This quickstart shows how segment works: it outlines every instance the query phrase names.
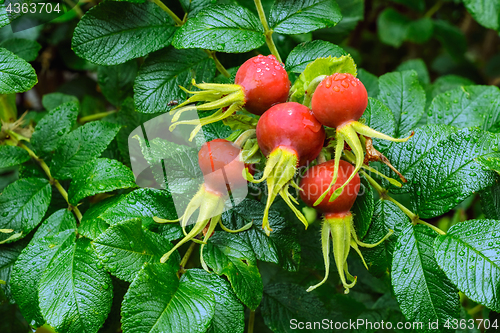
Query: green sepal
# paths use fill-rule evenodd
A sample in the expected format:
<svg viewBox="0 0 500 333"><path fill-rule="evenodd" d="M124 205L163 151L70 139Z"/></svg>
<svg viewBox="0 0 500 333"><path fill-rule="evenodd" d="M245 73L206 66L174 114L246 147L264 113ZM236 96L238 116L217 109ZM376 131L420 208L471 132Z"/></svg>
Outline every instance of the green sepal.
<svg viewBox="0 0 500 333"><path fill-rule="evenodd" d="M292 201L297 201L288 193L288 187L294 176L297 170L298 160L298 156L295 151L293 151L285 147L278 147L269 154L263 177L256 182L260 182L267 179L268 195L264 212L262 227L267 235L269 236L272 229L270 228L268 216L269 214L269 210L275 198L279 194L296 215L297 217L305 226L307 228L308 224L307 220L303 214L295 207Z"/></svg>
<svg viewBox="0 0 500 333"><path fill-rule="evenodd" d="M172 253L179 248L179 247L200 234L210 221L214 224L214 228L220 218L220 216L223 212L225 202L227 198L220 195L220 194L209 191L204 184L191 200L187 206L184 214L180 219L180 221L185 237L178 242L171 250L164 254L160 260L163 263L167 261ZM197 220L194 226L189 233L186 233L185 228L192 215L199 208L199 212Z"/></svg>
<svg viewBox="0 0 500 333"><path fill-rule="evenodd" d="M234 131L238 130L242 130L245 131L249 129L255 129L257 125L258 121L258 118L254 117L249 114L236 114L231 117L223 120L223 123L228 126Z"/></svg>
<svg viewBox="0 0 500 333"><path fill-rule="evenodd" d="M346 274L348 278L353 276L347 271L347 259L351 245L351 229L353 225L353 218L351 212L346 215L338 217L326 217L324 222L329 224L331 229L331 237L333 245L333 252L336 266L340 276L343 285L345 289L344 294L349 293L349 289L353 288L356 283L357 279L351 279L352 283L347 283L346 278Z"/></svg>
<svg viewBox="0 0 500 333"><path fill-rule="evenodd" d="M341 281L345 289L345 294L349 293L349 290L354 287L357 281L357 277L350 274L348 270L347 261L351 246L359 255L364 265L368 271L368 267L358 247L372 248L378 246L393 234L393 230L391 230L380 240L373 244L367 244L359 241L354 226L353 215L349 212L345 214L333 214L325 216L322 226L321 236L322 244L322 248L325 266L325 276L323 280L317 284L308 288L308 293L325 283L328 277L329 273L330 260L329 256L330 246L330 235L332 241L334 258L336 266L340 276ZM348 279L352 283L347 283Z"/></svg>
<svg viewBox="0 0 500 333"><path fill-rule="evenodd" d="M290 93L290 100L296 102L303 103L305 98L305 93L310 85L318 76L327 75L331 75L335 73L348 73L356 77L357 73L357 68L355 63L351 56L347 54L347 56L336 57L318 58L314 61L308 64L297 80L295 82L291 88Z"/></svg>
<svg viewBox="0 0 500 333"><path fill-rule="evenodd" d="M192 125L196 126L190 136L189 141L192 141L202 126L226 119L244 107L245 101L245 94L243 89L240 85L234 84L221 84L207 83L197 84L193 78L192 85L201 90L198 91L190 91L182 87L180 88L192 96L169 112L172 116L172 125L168 128L172 132L178 124ZM217 111L209 116L200 119L180 120L179 119L183 112L192 110L205 111L215 110L218 109ZM195 106L188 104L198 103L203 102Z"/></svg>

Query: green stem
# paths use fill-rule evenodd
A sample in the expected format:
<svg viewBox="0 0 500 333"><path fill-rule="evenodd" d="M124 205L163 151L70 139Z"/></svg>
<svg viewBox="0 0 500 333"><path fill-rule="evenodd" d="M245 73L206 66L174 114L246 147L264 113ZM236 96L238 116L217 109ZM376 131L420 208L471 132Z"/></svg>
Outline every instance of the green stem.
<svg viewBox="0 0 500 333"><path fill-rule="evenodd" d="M113 110L111 111L107 111L94 114L80 118L79 121L81 124L92 121L101 119L109 115L113 114L117 112L117 110Z"/></svg>
<svg viewBox="0 0 500 333"><path fill-rule="evenodd" d="M442 0L438 0L424 15L424 17L429 18L431 18L442 6L444 4Z"/></svg>
<svg viewBox="0 0 500 333"><path fill-rule="evenodd" d="M445 232L439 228L427 222L423 221L419 219L417 219L414 224L420 224L425 225L432 229L441 235L446 235L446 232Z"/></svg>
<svg viewBox="0 0 500 333"><path fill-rule="evenodd" d="M188 249L184 255L180 263L181 270L182 269L184 269L197 244L196 242L192 242Z"/></svg>
<svg viewBox="0 0 500 333"><path fill-rule="evenodd" d="M272 38L273 31L269 28L267 21L261 1L262 0L254 0L255 5L257 9L260 20L264 28L265 32L266 43L271 52L276 58L279 62L282 62L281 58Z"/></svg>
<svg viewBox="0 0 500 333"><path fill-rule="evenodd" d="M420 224L426 225L438 233L442 235L446 234L444 231L433 225L427 222L420 220L418 216L389 195L387 190L383 188L371 177L363 171L359 171L367 180L373 188L377 191L380 196L382 200L386 200L390 201L400 208L411 220L413 225Z"/></svg>
<svg viewBox="0 0 500 333"><path fill-rule="evenodd" d="M160 0L151 0L156 4L170 16L175 22L177 26L182 26L187 20L187 14L186 12L182 21L175 13L174 13ZM230 74L220 62L216 56L216 51L206 50L207 49L203 50L214 60L216 67L221 74L228 78L230 78Z"/></svg>
<svg viewBox="0 0 500 333"><path fill-rule="evenodd" d="M160 0L153 0L153 2L157 5L169 15L174 21L178 26L182 26L184 22L173 12Z"/></svg>
<svg viewBox="0 0 500 333"><path fill-rule="evenodd" d="M227 78L230 78L231 75L230 74L220 62L216 56L216 51L204 50L209 56L211 58L214 60L217 70L223 75Z"/></svg>
<svg viewBox="0 0 500 333"><path fill-rule="evenodd" d="M251 310L250 313L248 324L248 333L253 333L254 329L255 315L255 310Z"/></svg>
<svg viewBox="0 0 500 333"><path fill-rule="evenodd" d="M30 148L23 144L24 143L19 142L19 147L25 149L32 158L39 164L46 174L49 179L49 182L55 186L68 204L70 208L78 219L80 223L82 219L82 215L78 208L74 206L69 203L68 194L64 188L61 185L58 180L53 178L51 174L50 170L45 161L39 158Z"/></svg>
<svg viewBox="0 0 500 333"><path fill-rule="evenodd" d="M473 316L482 311L484 307L482 304L479 304L474 307L474 308L467 310L467 313L472 316Z"/></svg>
<svg viewBox="0 0 500 333"><path fill-rule="evenodd" d="M75 12L80 19L82 18L84 14L81 8L80 7L79 3L76 3L76 5L73 1L69 0L64 0Z"/></svg>
<svg viewBox="0 0 500 333"><path fill-rule="evenodd" d="M397 206L413 221L419 220L418 219L418 215L415 214L396 200L388 195L386 191L385 197L382 198L384 199L392 202Z"/></svg>
<svg viewBox="0 0 500 333"><path fill-rule="evenodd" d="M11 130L6 130L5 132L12 138L14 139L14 142L25 141L29 142L30 140L30 139L22 135Z"/></svg>
<svg viewBox="0 0 500 333"><path fill-rule="evenodd" d="M414 221L418 220L418 216L412 212L396 200L388 195L388 191L384 188L379 185L374 179L365 172L364 171L360 171L360 172L367 180L378 193L380 196L382 200L387 200L392 202L397 206L413 221Z"/></svg>

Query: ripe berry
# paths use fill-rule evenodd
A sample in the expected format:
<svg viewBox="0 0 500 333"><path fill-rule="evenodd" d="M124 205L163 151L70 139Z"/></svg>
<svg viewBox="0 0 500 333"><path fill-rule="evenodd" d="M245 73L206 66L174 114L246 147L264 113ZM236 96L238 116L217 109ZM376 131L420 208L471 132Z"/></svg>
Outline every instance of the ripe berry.
<svg viewBox="0 0 500 333"><path fill-rule="evenodd" d="M257 124L256 132L258 144L261 150L268 158L263 176L258 182L262 181L267 179L268 191L268 196L263 221L263 228L269 236L271 230L269 226L268 215L271 204L278 193L295 213L298 218L307 226L307 221L303 215L293 204L288 191L288 187L293 181L297 166L306 164L314 160L320 154L325 138L325 131L323 127L314 117L309 108L301 104L293 102L276 104L263 114Z"/></svg>
<svg viewBox="0 0 500 333"><path fill-rule="evenodd" d="M243 176L243 172L245 168L245 164L240 159L240 148L231 142L224 139L215 139L203 145L198 154L199 164L205 179L205 184L208 189L219 193L223 193L246 185L247 181Z"/></svg>
<svg viewBox="0 0 500 333"><path fill-rule="evenodd" d="M300 183L301 192L300 196L305 203L311 207L316 204L316 208L325 214L321 232L322 248L325 266L325 276L323 280L314 286L309 287L307 291L311 291L323 284L328 279L330 263L330 239L332 240L334 259L346 294L356 284L357 278L352 276L348 271L347 258L351 247L359 254L366 268L368 268L358 246L371 248L376 246L392 235L392 230L381 240L375 244L368 244L361 242L358 238L354 227L352 214L350 210L355 201L360 189L360 179L357 173L348 182L348 177L354 170L354 166L340 159L337 170L335 161L331 160L309 168L306 172ZM333 201L329 201L335 190L340 188L344 187ZM331 178L335 179L333 186L329 189ZM338 177L333 175L338 170ZM323 192L327 193L326 197L322 196ZM352 283L347 283L348 278ZM347 180L347 185L343 185Z"/></svg>
<svg viewBox="0 0 500 333"><path fill-rule="evenodd" d="M343 189L342 193L333 201L329 202L329 198L334 192L338 188L345 182L354 169L353 165L345 161L341 160L339 166L339 174L336 182L330 190L327 195L315 208L325 214L325 216L342 215L348 214L358 195L360 187L360 178L357 173L350 182ZM334 169L334 159L309 168L306 172L300 183L301 190L300 195L301 199L309 206L313 207L313 204L318 200L322 193L327 190L333 177Z"/></svg>
<svg viewBox="0 0 500 333"><path fill-rule="evenodd" d="M290 88L290 82L286 71L281 63L272 55L267 56L259 55L248 60L238 69L235 79L235 84L239 85L243 88L245 96L245 103L244 108L248 111L257 115L261 115L272 106L276 104L285 102L287 100Z"/></svg>
<svg viewBox="0 0 500 333"><path fill-rule="evenodd" d="M311 102L311 108L314 115L322 124L329 127L336 128L350 121L356 121L361 117L367 106L368 102L368 97L366 89L360 80L347 73L336 73L325 78L318 86L314 92Z"/></svg>

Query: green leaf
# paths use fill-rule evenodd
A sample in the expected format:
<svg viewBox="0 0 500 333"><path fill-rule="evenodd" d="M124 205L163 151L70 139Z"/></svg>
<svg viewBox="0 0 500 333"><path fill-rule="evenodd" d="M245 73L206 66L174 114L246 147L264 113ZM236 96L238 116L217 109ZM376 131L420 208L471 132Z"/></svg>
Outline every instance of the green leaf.
<svg viewBox="0 0 500 333"><path fill-rule="evenodd" d="M157 182L162 188L167 189L172 193L178 195L182 195L186 193L191 193L193 188L197 188L200 184L203 175L199 167L198 160L198 150L192 147L181 145L160 138L156 138L149 141L147 146L143 139L139 140L144 157L151 168ZM163 169L163 165L168 165L169 171L169 176L168 187L165 177Z"/></svg>
<svg viewBox="0 0 500 333"><path fill-rule="evenodd" d="M462 87L440 94L433 99L428 112L428 123L446 124L456 126L460 128L465 127L478 127L484 130L488 130L500 121L500 90L494 86L470 86Z"/></svg>
<svg viewBox="0 0 500 333"><path fill-rule="evenodd" d="M233 132L233 131L230 127L226 125L221 121L209 124L202 127L203 132L206 142L212 141L212 140L221 138L224 139L228 138Z"/></svg>
<svg viewBox="0 0 500 333"><path fill-rule="evenodd" d="M344 56L334 58L330 57L324 58L318 58L307 65L305 69L294 83L290 91L290 100L298 102L303 102L304 95L310 83L317 77L323 75L331 75L335 73L349 73L356 77L356 65L350 55Z"/></svg>
<svg viewBox="0 0 500 333"><path fill-rule="evenodd" d="M99 258L104 264L107 270L117 277L125 281L132 282L140 270L144 263L151 263L158 262L162 256L172 248L172 245L162 237L148 230L143 230L141 219L134 219L113 225L93 241L93 245ZM168 261L168 264L174 267L179 263L180 259L177 255L174 259Z"/></svg>
<svg viewBox="0 0 500 333"><path fill-rule="evenodd" d="M352 30L354 30L359 21L362 21L364 17L364 0L336 0L341 12L342 20L334 27L321 30L315 32L315 37L317 34L319 38L325 39L334 38L334 40L341 40L347 36ZM323 33L327 34L323 38Z"/></svg>
<svg viewBox="0 0 500 333"><path fill-rule="evenodd" d="M296 34L305 33L323 28L334 26L341 21L342 17L340 10L337 4L334 0L276 0L271 10L269 16L269 25L274 32L285 34Z"/></svg>
<svg viewBox="0 0 500 333"><path fill-rule="evenodd" d="M149 56L141 67L135 80L134 87L134 97L137 110L144 113L153 113L164 112L174 107L167 104L172 101L183 101L186 97L186 93L181 90L178 86L182 86L188 89L192 88L191 80L194 79L198 82L211 82L215 75L215 64L203 50L176 50L173 46L154 53Z"/></svg>
<svg viewBox="0 0 500 333"><path fill-rule="evenodd" d="M53 92L55 93L45 94L42 98L42 103L43 107L47 110L52 110L63 104L70 102L79 103L79 101L77 97L72 95L68 95L63 93L57 92Z"/></svg>
<svg viewBox="0 0 500 333"><path fill-rule="evenodd" d="M153 217L156 216L166 219L177 219L177 214L170 194L168 191L145 188L131 192L126 195L110 198L91 207L84 215L79 228L79 232L90 239L95 239L110 226L124 221L138 218L142 220L142 224L149 229L154 230L158 229L167 240L175 240L183 236L180 225L175 223L161 224L154 222Z"/></svg>
<svg viewBox="0 0 500 333"><path fill-rule="evenodd" d="M392 8L386 8L379 16L377 20L377 30L379 38L383 43L390 45L397 48L401 46L404 40L406 39L408 32L409 19Z"/></svg>
<svg viewBox="0 0 500 333"><path fill-rule="evenodd" d="M232 53L241 53L249 51L262 46L265 42L264 31L262 25L254 14L247 9L243 7L235 5L213 5L202 10L194 17L188 20L176 33L174 37L173 44L176 48L201 48L223 52Z"/></svg>
<svg viewBox="0 0 500 333"><path fill-rule="evenodd" d="M26 39L17 38L13 38L4 41L0 43L0 47L2 47L17 55L19 57L23 59L28 62L34 61L38 57L38 53L41 49L41 45L35 41Z"/></svg>
<svg viewBox="0 0 500 333"><path fill-rule="evenodd" d="M110 192L117 189L136 187L134 175L130 169L116 160L104 158L100 158L86 164L78 170L75 174L68 191L68 195L70 203L77 205L79 201L87 197L100 193Z"/></svg>
<svg viewBox="0 0 500 333"><path fill-rule="evenodd" d="M458 319L460 307L458 292L456 288L439 267L434 257L433 244L437 234L428 227L420 225L406 227L399 237L394 252L394 257L392 267L392 285L402 311L408 321L424 323L422 332L438 332L429 328L425 323L433 322L439 320L439 332L451 332L451 330L443 327L444 323L449 320Z"/></svg>
<svg viewBox="0 0 500 333"><path fill-rule="evenodd" d="M0 285L0 300L3 304L3 294L9 300L13 303L14 301L11 290L11 285L10 281L11 279L13 266L24 247L27 245L26 239L9 244L4 244L0 245L0 280L5 281L5 283ZM2 320L3 325L4 320ZM9 326L9 331L11 328Z"/></svg>
<svg viewBox="0 0 500 333"><path fill-rule="evenodd" d="M396 130L396 126L393 113L387 106L378 100L370 97L368 99L368 105L361 118L365 121L365 125L390 136L394 136ZM384 150L391 144L386 141L378 139L374 139L373 143L378 149Z"/></svg>
<svg viewBox="0 0 500 333"><path fill-rule="evenodd" d="M179 280L171 266L164 264L145 264L145 265L127 291L122 304L122 328L124 333L158 333L162 332L181 333L203 333L208 329L214 315L215 299L213 292L206 287L184 277Z"/></svg>
<svg viewBox="0 0 500 333"><path fill-rule="evenodd" d="M328 317L328 314L320 300L316 297L314 293L308 293L303 286L294 284L276 283L266 285L264 291L264 295L261 307L261 311L265 324L274 332L295 332L291 324L294 320L297 322L321 322L323 318ZM310 330L316 332L323 332L323 330Z"/></svg>
<svg viewBox="0 0 500 333"><path fill-rule="evenodd" d="M137 61L133 60L114 66L99 66L97 73L99 86L103 94L109 102L118 107L124 101L126 97L132 94L133 83L137 73L138 69Z"/></svg>
<svg viewBox="0 0 500 333"><path fill-rule="evenodd" d="M256 258L249 244L240 237L231 233L216 232L209 240L202 254L207 264L219 275L226 275L233 289L240 300L253 311L259 306L262 298L263 288L262 280L258 269L256 265Z"/></svg>
<svg viewBox="0 0 500 333"><path fill-rule="evenodd" d="M500 174L500 156L490 157L485 157L481 156L476 159L477 162L481 165L486 168L494 171Z"/></svg>
<svg viewBox="0 0 500 333"><path fill-rule="evenodd" d="M361 248L364 258L368 265L370 273L378 277L383 275L390 270L392 262L393 252L399 236L402 230L411 225L408 217L392 202L384 200L378 200L375 204L372 221L368 230L363 240L364 243L372 244L377 242L381 239L388 233L389 229L394 231L393 235L387 240L378 246L373 248Z"/></svg>
<svg viewBox="0 0 500 333"><path fill-rule="evenodd" d="M25 236L40 223L46 212L51 199L51 186L47 180L39 178L25 178L16 181L5 188L0 197L0 229L13 229L15 233L22 233L21 238ZM0 233L0 241L4 241L13 234Z"/></svg>
<svg viewBox="0 0 500 333"><path fill-rule="evenodd" d="M408 71L387 73L383 75L379 78L380 93L378 99L388 106L394 114L396 125L395 137L405 136L416 127L424 112L426 97L423 89L419 82L417 73L413 69Z"/></svg>
<svg viewBox="0 0 500 333"><path fill-rule="evenodd" d="M39 227L33 236L32 240L41 239L45 237L52 236L57 233L71 229L76 229L76 221L73 213L66 208L57 210L53 213L41 223Z"/></svg>
<svg viewBox="0 0 500 333"><path fill-rule="evenodd" d="M180 0L181 5L186 13L188 13L188 17L191 18L195 16L198 12L214 3L211 1L213 0Z"/></svg>
<svg viewBox="0 0 500 333"><path fill-rule="evenodd" d="M317 40L302 43L293 49L289 54L286 60L286 70L289 72L299 73L303 72L307 65L317 58L336 57L346 56L349 54L340 47L327 41Z"/></svg>
<svg viewBox="0 0 500 333"><path fill-rule="evenodd" d="M455 133L459 130L455 127L444 125L428 125L426 126L420 127L415 130L415 135L406 142L394 144L386 152L385 150L386 155L396 169L402 173L405 177L409 177L416 165L419 165L421 159L428 155L431 150L440 142L446 140L451 134ZM409 186L413 183L410 180L410 184L404 185L402 189L398 188L390 188L395 193L406 193L410 190L405 186ZM397 176L393 173L388 174L392 176Z"/></svg>
<svg viewBox="0 0 500 333"><path fill-rule="evenodd" d="M165 219L176 219L177 217L171 194L167 191L148 188L139 189L121 197L115 204L100 213L99 217L103 219L112 225L128 219L141 218L144 226L158 225L151 219L155 216ZM167 225L177 226L177 224L169 224Z"/></svg>
<svg viewBox="0 0 500 333"><path fill-rule="evenodd" d="M500 220L469 220L452 226L446 235L440 235L435 241L434 247L437 262L452 282L473 301L480 303L497 312L500 310L500 300L498 296L498 287L500 283Z"/></svg>
<svg viewBox="0 0 500 333"><path fill-rule="evenodd" d="M387 152L387 157L392 163L408 180L401 189L395 189L395 191L410 194L412 208L420 217L429 218L438 216L450 210L459 203L474 193L494 184L498 180L495 172L483 167L475 160L480 157L498 157L499 135L494 134L475 129L464 129L457 132L454 128L443 126L424 126L417 130L415 136L405 143L392 145Z"/></svg>
<svg viewBox="0 0 500 333"><path fill-rule="evenodd" d="M233 131L239 130L243 130L244 131L250 129L255 129L258 122L258 118L243 114L236 114L232 116L223 120L224 124L225 124L230 127Z"/></svg>
<svg viewBox="0 0 500 333"><path fill-rule="evenodd" d="M297 271L300 261L300 246L298 242L297 230L281 216L277 210L271 209L269 213L269 221L273 231L270 236L266 235L262 228L262 221L264 213L265 205L256 200L246 199L232 209L223 213L222 218L224 224L231 229L238 229L251 222L255 225L252 228L246 231L238 233L234 236L241 238L252 250L258 260L275 263L281 266L288 271Z"/></svg>
<svg viewBox="0 0 500 333"><path fill-rule="evenodd" d="M480 194L481 206L483 212L486 218L491 219L495 219L500 220L500 184L497 183L492 186L487 188L479 193Z"/></svg>
<svg viewBox="0 0 500 333"><path fill-rule="evenodd" d="M116 205L125 195L121 195L108 198L93 205L85 212L78 228L78 233L92 240L96 239L102 233L109 227L109 223L99 216ZM125 217L124 220L128 220L130 218Z"/></svg>
<svg viewBox="0 0 500 333"><path fill-rule="evenodd" d="M423 18L409 22L407 27L407 31L406 40L419 44L422 44L426 42L431 38L433 34L434 28L433 20L427 17L423 17Z"/></svg>
<svg viewBox="0 0 500 333"><path fill-rule="evenodd" d="M2 145L0 148L0 169L15 166L23 163L29 160L30 157L26 150L16 146Z"/></svg>
<svg viewBox="0 0 500 333"><path fill-rule="evenodd" d="M111 278L106 271L99 267L99 260L90 245L90 241L84 238L79 238L75 243L60 252L52 261L44 272L39 284L39 303L42 314L48 324L61 333L96 333L103 324L110 310L113 295Z"/></svg>
<svg viewBox="0 0 500 333"><path fill-rule="evenodd" d="M34 69L30 64L7 49L0 47L0 94L5 94L29 91L38 81L36 73Z"/></svg>
<svg viewBox="0 0 500 333"><path fill-rule="evenodd" d="M77 55L98 65L114 65L123 63L131 59L140 57L169 45L176 29L173 24L173 20L158 6L151 2L140 4L109 1L100 4L91 8L80 21L74 31L72 42L72 48Z"/></svg>
<svg viewBox="0 0 500 333"><path fill-rule="evenodd" d="M9 15L6 10L6 6L1 6L0 9L0 27L3 27L9 25L10 23Z"/></svg>
<svg viewBox="0 0 500 333"><path fill-rule="evenodd" d="M487 28L498 30L500 27L499 19L500 7L500 1L496 0L464 0L464 4L468 11L474 18L478 23Z"/></svg>
<svg viewBox="0 0 500 333"><path fill-rule="evenodd" d="M417 72L419 81L424 88L426 85L430 84L430 78L429 73L427 67L425 63L422 59L412 59L406 61L399 65L396 69L396 71L402 72L406 70L413 70Z"/></svg>
<svg viewBox="0 0 500 333"><path fill-rule="evenodd" d="M453 25L446 21L442 20L434 20L434 36L441 42L443 46L450 54L453 58L457 59L461 59L463 55L467 49L467 41L463 33L459 27Z"/></svg>
<svg viewBox="0 0 500 333"><path fill-rule="evenodd" d="M358 195L354 204L351 209L354 217L354 222L356 231L359 238L362 239L367 233L371 223L375 205L374 200L374 195L373 191L371 187L364 177L361 176L361 186Z"/></svg>
<svg viewBox="0 0 500 333"><path fill-rule="evenodd" d="M43 273L55 256L59 254L62 250L70 246L76 239L76 221L71 212L66 209L62 209L51 215L41 226L37 231L34 237L20 255L13 268L11 284L13 295L25 319L29 322L35 321L34 327L42 326L46 321L42 317L38 303L38 292L39 282Z"/></svg>
<svg viewBox="0 0 500 333"><path fill-rule="evenodd" d="M79 109L78 101L72 101L61 104L51 111L44 117L40 120L36 126L30 142L31 142L36 153L40 154L43 153L48 153L56 149L61 138L66 134L70 132L76 121L78 115Z"/></svg>
<svg viewBox="0 0 500 333"><path fill-rule="evenodd" d="M215 313L207 333L217 333L221 332L228 333L240 333L244 331L245 324L244 321L244 307L240 302L232 290L230 284L225 280L214 274L212 274L200 269L189 269L182 277L188 281L192 281L211 290L215 298Z"/></svg>
<svg viewBox="0 0 500 333"><path fill-rule="evenodd" d="M128 96L122 104L121 104L119 112L114 113L103 118L104 121L118 124L122 126L115 139L117 148L120 155L115 158L131 168L131 162L130 155L141 154L139 145L129 145L129 137L132 131L133 131L137 128L138 124L142 124L154 118L154 114L145 114L136 111L133 98ZM112 150L116 155L116 147ZM142 183L140 186L144 187Z"/></svg>
<svg viewBox="0 0 500 333"><path fill-rule="evenodd" d="M374 75L363 69L358 69L358 78L363 84L367 90L368 94L369 97L376 98L379 94L380 90L379 89L379 81L378 77Z"/></svg>
<svg viewBox="0 0 500 333"><path fill-rule="evenodd" d="M51 164L50 168L53 175L56 179L64 180L74 177L79 168L90 161L95 160L103 152L119 131L121 126L100 121L87 123L73 131L59 140L57 149Z"/></svg>
<svg viewBox="0 0 500 333"><path fill-rule="evenodd" d="M446 75L440 77L435 80L432 86L431 99L442 93L459 87L473 85L474 82L466 78L460 76L454 75Z"/></svg>

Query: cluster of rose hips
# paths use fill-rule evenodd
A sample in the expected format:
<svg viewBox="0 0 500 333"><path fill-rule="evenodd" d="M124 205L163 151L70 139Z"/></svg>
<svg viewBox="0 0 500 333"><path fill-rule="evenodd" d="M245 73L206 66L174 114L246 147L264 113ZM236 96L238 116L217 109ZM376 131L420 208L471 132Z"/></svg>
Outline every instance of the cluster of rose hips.
<svg viewBox="0 0 500 333"><path fill-rule="evenodd" d="M354 228L351 210L360 188L359 170L363 164L366 149L361 145L360 134L365 142L365 137L378 138L394 141L403 141L408 139L395 139L374 130L358 122L368 104L368 96L365 87L359 80L349 73L336 73L318 78L319 83L314 91L308 91L311 107L295 102L288 102L290 83L287 72L274 56L259 55L248 60L239 69L235 78L235 84L195 84L199 91L186 91L193 95L175 109L172 130L179 124L191 124L196 126L191 135L192 139L203 125L225 119L240 111L244 110L260 117L254 132L261 152L266 156L267 160L263 175L257 181L247 170L241 156L239 145L223 139L214 140L203 145L199 153L199 164L206 180L189 205L180 220L184 229L194 211L199 208L200 212L195 227L163 257L163 262L181 245L190 240L206 243L218 223L225 231L236 232L251 228L250 224L239 230L228 230L219 220L230 191L247 184L247 180L255 183L267 181L268 194L262 227L268 236L272 231L268 218L269 209L278 193L307 228L308 221L295 205L297 201L288 191L290 185L299 190L301 199L309 206L318 209L324 216L321 235L326 274L322 281L307 290L311 291L325 282L329 272L330 236L332 240L334 257L341 280L346 292L356 284L356 278L349 274L346 260L351 247L358 252L366 266L358 246L371 247L376 246L391 235L392 231L376 244L367 244L360 242ZM335 154L332 160L315 164L327 140L325 127L335 128ZM184 109L192 107L201 110L219 109L210 116L199 120L177 120ZM346 143L351 149L355 165L341 160ZM298 167L309 167L298 185L294 180ZM206 236L201 242L194 237L203 232ZM207 269L201 254L203 268Z"/></svg>

